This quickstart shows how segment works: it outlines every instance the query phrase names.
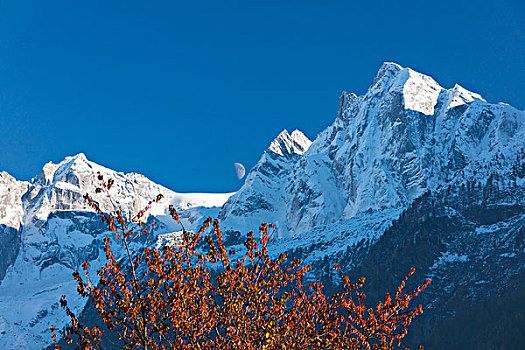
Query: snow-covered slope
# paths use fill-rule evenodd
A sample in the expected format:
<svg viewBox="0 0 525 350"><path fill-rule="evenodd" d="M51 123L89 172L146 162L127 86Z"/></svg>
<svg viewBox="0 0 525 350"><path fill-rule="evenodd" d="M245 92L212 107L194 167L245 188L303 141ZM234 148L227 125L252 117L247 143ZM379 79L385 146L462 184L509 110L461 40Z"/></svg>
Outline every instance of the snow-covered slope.
<svg viewBox="0 0 525 350"><path fill-rule="evenodd" d="M15 260L19 250L20 244L20 236L18 232L23 220L23 206L22 197L29 187L29 183L24 181L18 181L6 172L0 172L0 284L5 274L6 270Z"/></svg>
<svg viewBox="0 0 525 350"><path fill-rule="evenodd" d="M361 96L346 92L342 94L336 119L333 124L320 133L304 154L296 153L294 157L269 159L265 153L259 163L252 169L244 186L227 201L220 215L227 222L238 216L242 216L247 229L254 229L262 221L277 222L281 234L307 232L317 225L334 223L351 218L360 212L390 208L404 208L426 191L443 185L455 177L466 178L483 164L490 164L498 154L512 158L523 145L525 137L525 113L505 104L490 104L479 96L457 85L450 89L444 89L430 77L392 63L384 63L366 94ZM263 212L260 208L271 208Z"/></svg>
<svg viewBox="0 0 525 350"><path fill-rule="evenodd" d="M164 194L164 200L154 205L149 213L157 219L156 233L160 233L180 230L180 226L169 217L167 207L172 203L180 212L185 228L194 229L205 216L217 216L219 208L232 193L177 193L153 182L142 175L133 173L127 174L114 171L87 160L83 153L72 157L68 157L58 164L47 163L40 174L29 183L17 181L6 173L0 173L0 296L0 349L41 349L51 342L49 326L62 326L66 320L58 302L61 295L66 294L73 311L77 313L81 312L86 302L76 294L76 285L70 274L85 260L90 262L92 277L96 278L96 269L104 263L104 254L102 250L102 239L107 233L104 226L82 198L85 193L91 193L104 210L115 210L114 205L102 194L94 195L95 188L99 186L98 173L102 174L106 180L111 178L115 181L112 191L117 205L121 207L126 215L136 212L159 194ZM143 243L138 242L131 247L137 250ZM120 245L115 243L118 255Z"/></svg>

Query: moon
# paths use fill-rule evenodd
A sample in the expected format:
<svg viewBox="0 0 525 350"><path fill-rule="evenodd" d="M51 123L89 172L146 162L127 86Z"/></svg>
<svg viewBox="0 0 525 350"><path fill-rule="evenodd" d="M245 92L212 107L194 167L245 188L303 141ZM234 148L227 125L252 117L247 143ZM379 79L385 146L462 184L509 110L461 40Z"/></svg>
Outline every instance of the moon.
<svg viewBox="0 0 525 350"><path fill-rule="evenodd" d="M240 163L234 163L234 167L235 167L236 174L239 180L243 178L245 174L245 167Z"/></svg>

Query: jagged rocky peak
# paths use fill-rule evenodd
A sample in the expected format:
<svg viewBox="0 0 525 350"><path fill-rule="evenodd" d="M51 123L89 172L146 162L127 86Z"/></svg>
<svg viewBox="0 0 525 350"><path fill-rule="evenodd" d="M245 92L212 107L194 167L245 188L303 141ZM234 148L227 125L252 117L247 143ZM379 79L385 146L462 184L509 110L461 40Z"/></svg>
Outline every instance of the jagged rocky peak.
<svg viewBox="0 0 525 350"><path fill-rule="evenodd" d="M55 178L59 179L64 176L70 173L91 173L100 171L104 168L90 161L89 162L84 153L79 153L79 154L72 156L67 157L61 162L57 165L55 173Z"/></svg>
<svg viewBox="0 0 525 350"><path fill-rule="evenodd" d="M46 221L50 213L61 211L88 210L86 203L82 198L86 193L95 193L95 189L98 185L97 175L98 171L106 178L113 178L116 182L115 186L131 198L124 199L128 202L124 206L126 210L131 208L135 209L140 204L136 200L133 189L126 186L127 180L124 174L113 171L88 160L83 152L73 156L69 156L57 164L50 162L44 165L41 174L33 179L31 189L23 198L27 202L25 212L24 221L29 222L35 219ZM108 200L100 199L100 204L103 210L108 210L112 208Z"/></svg>
<svg viewBox="0 0 525 350"><path fill-rule="evenodd" d="M298 157L281 155L293 154L293 137L286 130L280 134L250 173L245 183L236 196L231 197L222 213L227 221L234 213L243 218L241 223L251 223L261 219L261 202L267 209L264 220L281 223L280 228L286 223L290 232L296 234L307 231L318 225L349 219L368 210L382 210L388 208L404 208L425 192L438 187L456 177L462 177L474 172L481 162L489 165L497 152L504 153L508 159L515 159L517 149L521 149L525 113L508 106L487 103L480 96L457 85L445 90L433 78L393 63L384 63L366 94L359 96L344 91L341 95L337 117L334 122L317 136L306 153Z"/></svg>
<svg viewBox="0 0 525 350"><path fill-rule="evenodd" d="M2 171L1 173L0 171L0 182L5 182L9 180L9 179L13 179L14 181L14 177L13 177L8 173L6 171Z"/></svg>
<svg viewBox="0 0 525 350"><path fill-rule="evenodd" d="M85 168L85 167L89 162L87 158L84 153L79 153L73 156L68 156L58 165L61 167L66 167L74 169Z"/></svg>
<svg viewBox="0 0 525 350"><path fill-rule="evenodd" d="M446 111L451 108L466 104L472 103L476 100L486 102L480 95L467 90L457 84L453 87L449 89L445 89L438 84L433 78L429 76L392 62L385 62L381 67L375 77L372 84L365 95L358 97L355 94L343 92L340 99L339 104L338 117L349 117L349 111L358 112L355 107L360 100L364 102L376 101L380 101L380 105L385 106L396 105L398 100L402 103L402 107L406 110L416 111L425 115L432 116L438 114L442 111ZM435 111L439 104L443 109Z"/></svg>
<svg viewBox="0 0 525 350"><path fill-rule="evenodd" d="M57 164L50 162L46 163L43 168L41 174L34 178L32 182L37 185L48 186L59 181L70 182L72 173L80 173L93 172L95 163L89 162L84 153L80 153L73 156L68 156L63 160ZM78 183L74 184L78 186Z"/></svg>
<svg viewBox="0 0 525 350"><path fill-rule="evenodd" d="M286 129L285 129L274 139L270 145L269 150L277 154L282 156L286 155L295 154L301 155L308 150L312 142L300 131L296 129L290 135Z"/></svg>
<svg viewBox="0 0 525 350"><path fill-rule="evenodd" d="M355 93L349 93L345 91L343 91L340 97L339 102L339 110L341 110L343 106L356 101L358 97L357 96Z"/></svg>
<svg viewBox="0 0 525 350"><path fill-rule="evenodd" d="M24 183L21 181L19 181L11 175L5 171L1 171L0 174L0 195L1 197L1 193L8 193L15 189L14 188L18 186L19 183Z"/></svg>
<svg viewBox="0 0 525 350"><path fill-rule="evenodd" d="M3 225L18 229L21 224L23 213L22 197L27 190L29 185L27 182L17 180L7 172L3 171L0 174L0 225Z"/></svg>
<svg viewBox="0 0 525 350"><path fill-rule="evenodd" d="M290 134L287 130L283 130L271 143L269 148L265 151L257 163L250 171L247 176L244 184L239 191L230 197L223 206L219 214L219 219L223 220L223 227L229 229L241 229L256 230L262 222L267 222L268 218L272 218L272 222L278 225L285 222L284 213L279 201L286 196L285 189L289 182L291 172L297 159L301 159L312 143L301 131L295 130ZM245 217L246 213L255 214Z"/></svg>
<svg viewBox="0 0 525 350"><path fill-rule="evenodd" d="M221 206L231 194L208 194L192 193L185 194L177 193L152 181L142 174L118 172L100 165L87 159L83 152L73 156L69 156L57 164L50 162L45 165L40 175L34 178L30 189L24 198L26 202L25 221L30 222L35 219L40 220L47 220L49 214L59 211L82 211L91 210L83 198L84 194L90 194L99 204L102 210L109 211L114 210L114 204L119 205L125 215L133 215L148 204L148 202L160 194L164 195L163 204L154 204L148 213L154 215L163 215L167 201L180 209L187 209L195 207L212 207ZM109 200L105 194L97 194L95 189L101 185L98 178L99 172L106 181L110 179L115 180L112 189L113 200Z"/></svg>
<svg viewBox="0 0 525 350"><path fill-rule="evenodd" d="M382 81L386 81L392 79L396 74L404 69L403 67L396 63L392 62L384 62L382 66L380 68L374 79L372 84L371 87L373 87L377 84Z"/></svg>
<svg viewBox="0 0 525 350"><path fill-rule="evenodd" d="M0 174L0 186L9 186L18 181L11 175L7 172L5 171L1 171Z"/></svg>
<svg viewBox="0 0 525 350"><path fill-rule="evenodd" d="M359 98L356 94L343 91L339 99L339 103L337 113L337 119L349 118L353 116L357 113L358 109Z"/></svg>
<svg viewBox="0 0 525 350"><path fill-rule="evenodd" d="M486 101L478 94L467 90L458 84L454 84L456 85L452 88L446 91L446 96L447 100L446 105L446 110L460 105L467 104L473 102L476 100Z"/></svg>
<svg viewBox="0 0 525 350"><path fill-rule="evenodd" d="M403 100L404 108L410 110L420 112L426 115L433 115L439 96L443 88L431 77L417 72L409 68L404 68L397 64L391 62L387 62L382 65L366 95L377 97L384 95L391 95L401 94Z"/></svg>

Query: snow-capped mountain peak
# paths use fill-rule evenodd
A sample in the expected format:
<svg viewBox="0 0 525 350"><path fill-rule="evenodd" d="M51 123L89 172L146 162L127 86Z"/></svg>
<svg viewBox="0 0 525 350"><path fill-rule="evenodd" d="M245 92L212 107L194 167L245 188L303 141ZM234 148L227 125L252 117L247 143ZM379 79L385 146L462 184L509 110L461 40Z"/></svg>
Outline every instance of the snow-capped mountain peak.
<svg viewBox="0 0 525 350"><path fill-rule="evenodd" d="M285 224L285 213L279 205L282 199L287 196L286 191L291 173L296 160L301 159L312 143L301 131L295 130L290 134L287 130L283 130L272 142L270 146L262 155L260 159L246 177L245 184L239 191L229 198L219 213L219 217L223 222L223 227L232 229L237 228L241 229L256 230L261 223L269 220L278 226L282 222L281 233L286 232L287 228Z"/></svg>
<svg viewBox="0 0 525 350"><path fill-rule="evenodd" d="M397 64L390 62L385 62L378 72L367 94L377 97L384 94L394 95L398 93L402 94L404 108L422 113L426 115L433 115L438 99L440 93L443 89L433 78L415 71L409 68L404 68Z"/></svg>
<svg viewBox="0 0 525 350"><path fill-rule="evenodd" d="M270 208L264 212L264 220L285 223L280 226L285 231L297 234L322 224L328 224L352 218L363 211L405 207L421 195L460 174L480 166L479 162L490 162L498 150L513 160L523 144L521 140L525 122L525 113L508 106L487 103L482 97L457 85L446 91L433 78L397 64L388 62L383 64L365 95L359 96L344 92L341 96L337 116L333 124L320 133L305 153L295 157L277 157L291 149L291 136L286 132L281 133L256 166L252 169L243 187L223 206L222 218L242 217L242 222L254 223L263 219L261 207Z"/></svg>
<svg viewBox="0 0 525 350"><path fill-rule="evenodd" d="M80 153L73 156L68 156L58 163L49 162L45 164L40 175L36 176L32 181L35 185L47 186L61 182L71 182L72 179L69 176L76 173L94 173L100 171L106 174L114 172L88 160L84 153Z"/></svg>
<svg viewBox="0 0 525 350"><path fill-rule="evenodd" d="M380 83L384 84L388 81L395 77L397 73L404 69L403 68L403 67L396 63L392 62L384 62L378 71L372 83L371 88L375 87L376 85Z"/></svg>
<svg viewBox="0 0 525 350"><path fill-rule="evenodd" d="M57 164L50 162L44 165L42 172L31 181L32 186L24 196L26 202L23 221L28 223L34 220L46 220L50 214L60 211L69 211L76 210L87 211L91 210L82 198L87 193L95 194L95 189L99 187L98 172L106 179L111 179L115 181L113 189L117 195L114 199L126 215L131 215L142 208L159 194L164 196L163 204L168 202L177 208L183 210L196 207L220 207L232 193L177 193L152 181L142 174L118 172L100 165L87 159L83 152L73 156L69 156ZM96 199L103 210L110 211L115 209L113 204L103 195L99 195ZM166 210L165 205L154 205L149 213L160 215Z"/></svg>
<svg viewBox="0 0 525 350"><path fill-rule="evenodd" d="M11 175L7 172L5 171L1 171L0 174L0 182L4 183L5 182L9 182L17 180Z"/></svg>
<svg viewBox="0 0 525 350"><path fill-rule="evenodd" d="M385 62L378 72L367 94L376 97L382 97L386 94L391 95L401 94L404 108L425 114L429 116L434 115L436 106L441 94L445 94L446 98L445 105L445 110L452 108L478 100L486 102L479 94L470 91L457 84L450 89L445 89L438 84L432 77L418 72L410 68L404 68L395 63L389 62Z"/></svg>
<svg viewBox="0 0 525 350"><path fill-rule="evenodd" d="M22 197L30 184L24 181L18 181L8 173L3 170L0 174L0 225L4 225L16 229L18 229L22 223L23 210Z"/></svg>
<svg viewBox="0 0 525 350"><path fill-rule="evenodd" d="M177 208L185 228L191 230L198 228L206 216L217 216L219 208L233 193L176 193L139 174L118 172L89 161L83 153L65 158L56 164L51 162L44 165L41 173L30 182L18 181L5 172L0 173L0 349L43 349L51 342L49 326L62 326L66 320L58 304L61 295L66 294L75 313L80 314L86 301L77 295L75 283L71 276L72 271L80 265L84 259L90 262L92 277L104 261L102 238L106 235L105 227L83 198L84 194L91 194L104 211L116 210L112 203L118 204L126 216L137 213L159 194L165 195L160 203L153 203L144 220L153 216L158 223L155 227L155 232L164 233L180 230L181 226L171 218L167 210L169 203ZM112 189L113 201L109 200L104 193L95 195L95 188L99 186L98 171L107 179L115 180ZM142 243L132 242L131 249L138 249ZM118 243L114 251L119 254Z"/></svg>
<svg viewBox="0 0 525 350"><path fill-rule="evenodd" d="M447 110L451 108L457 107L457 106L470 103L476 100L480 100L486 102L479 94L467 90L458 84L456 83L454 87L446 91L447 96L446 109Z"/></svg>
<svg viewBox="0 0 525 350"><path fill-rule="evenodd" d="M296 129L290 135L285 128L271 143L269 149L272 152L282 156L286 155L295 154L302 155L308 149L312 142L300 131Z"/></svg>

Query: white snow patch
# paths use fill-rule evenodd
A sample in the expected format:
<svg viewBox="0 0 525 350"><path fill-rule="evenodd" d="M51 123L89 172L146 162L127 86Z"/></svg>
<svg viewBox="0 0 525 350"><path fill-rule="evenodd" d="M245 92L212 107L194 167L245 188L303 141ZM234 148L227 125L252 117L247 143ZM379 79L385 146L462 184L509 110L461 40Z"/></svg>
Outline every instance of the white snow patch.
<svg viewBox="0 0 525 350"><path fill-rule="evenodd" d="M435 80L430 77L414 71L406 67L404 74L406 79L403 86L404 108L420 112L426 115L434 115L434 108L437 103L439 95L443 89Z"/></svg>
<svg viewBox="0 0 525 350"><path fill-rule="evenodd" d="M436 269L442 265L451 263L455 263L458 262L463 263L468 261L468 256L466 255L459 255L456 253L444 252L440 253L442 254L434 263L430 268L431 270Z"/></svg>
<svg viewBox="0 0 525 350"><path fill-rule="evenodd" d="M308 150L312 142L300 131L296 129L290 135L285 128L271 143L269 149L271 151L282 156L286 154L297 154L301 155Z"/></svg>
<svg viewBox="0 0 525 350"><path fill-rule="evenodd" d="M176 247L182 244L182 236L183 232L182 230L180 231L167 233L158 235L156 245L156 249L160 249L165 246L172 247Z"/></svg>
<svg viewBox="0 0 525 350"><path fill-rule="evenodd" d="M473 101L477 100L486 101L479 94L469 91L460 86L461 85L456 84L452 89L447 90L448 101L446 110L453 108L457 106L473 102Z"/></svg>

